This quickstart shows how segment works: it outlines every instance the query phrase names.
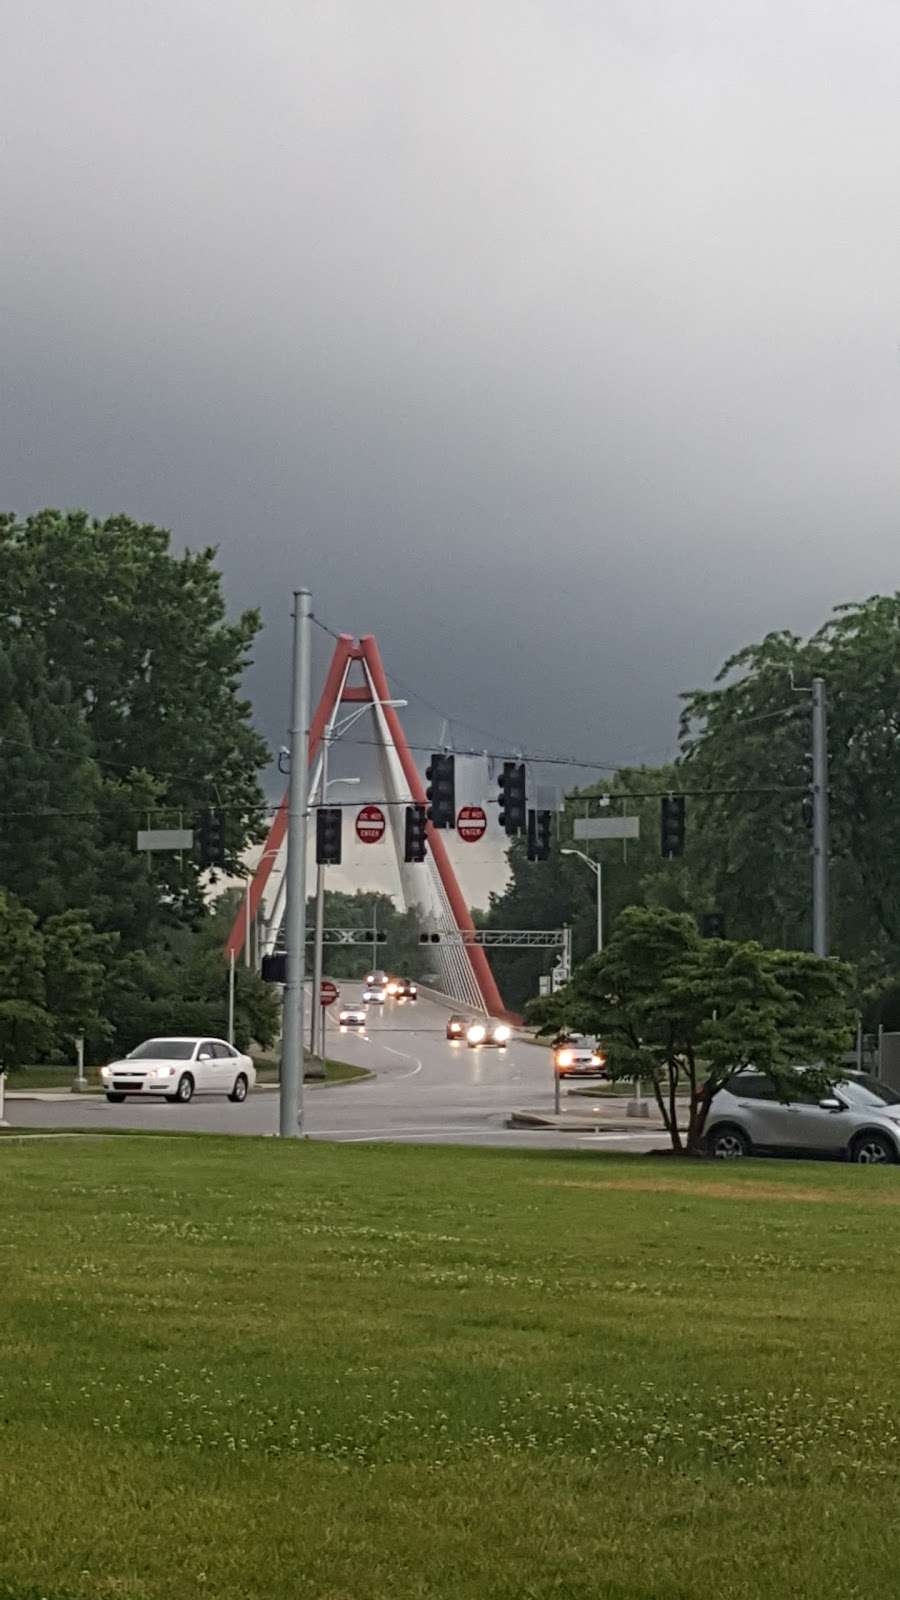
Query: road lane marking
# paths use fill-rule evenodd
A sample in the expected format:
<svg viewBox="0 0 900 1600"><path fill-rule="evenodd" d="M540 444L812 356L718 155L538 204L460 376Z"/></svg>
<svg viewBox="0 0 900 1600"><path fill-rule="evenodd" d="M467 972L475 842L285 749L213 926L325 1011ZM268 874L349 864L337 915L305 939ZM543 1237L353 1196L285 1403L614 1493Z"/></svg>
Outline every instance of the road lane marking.
<svg viewBox="0 0 900 1600"><path fill-rule="evenodd" d="M411 1071L398 1074L392 1082L398 1081L409 1077L415 1075L423 1070L423 1064L420 1059L386 1045L380 1047L386 1052L394 1054L402 1059L415 1061L416 1065Z"/></svg>

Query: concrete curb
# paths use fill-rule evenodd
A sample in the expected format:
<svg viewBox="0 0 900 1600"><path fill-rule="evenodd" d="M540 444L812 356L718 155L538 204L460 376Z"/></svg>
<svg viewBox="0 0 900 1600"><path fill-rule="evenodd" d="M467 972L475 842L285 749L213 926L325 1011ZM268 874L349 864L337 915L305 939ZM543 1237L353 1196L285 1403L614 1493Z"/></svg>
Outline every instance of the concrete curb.
<svg viewBox="0 0 900 1600"><path fill-rule="evenodd" d="M597 1132L664 1133L665 1129L658 1117L616 1116L560 1113L558 1117L555 1113L525 1110L511 1112L506 1125L510 1127L525 1127L549 1129L561 1132Z"/></svg>

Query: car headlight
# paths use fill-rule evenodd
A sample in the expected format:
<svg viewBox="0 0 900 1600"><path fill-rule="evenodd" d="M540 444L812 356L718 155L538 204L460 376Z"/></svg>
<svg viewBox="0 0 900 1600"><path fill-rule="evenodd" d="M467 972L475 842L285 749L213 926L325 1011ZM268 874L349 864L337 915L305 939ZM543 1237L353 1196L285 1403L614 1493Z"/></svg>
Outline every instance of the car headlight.
<svg viewBox="0 0 900 1600"><path fill-rule="evenodd" d="M100 1075L101 1079L106 1080L111 1076L112 1070L110 1066L105 1066L100 1069Z"/></svg>
<svg viewBox="0 0 900 1600"><path fill-rule="evenodd" d="M467 1035L469 1042L475 1043L482 1042L486 1036L486 1029L484 1025L480 1024L474 1024L469 1029Z"/></svg>
<svg viewBox="0 0 900 1600"><path fill-rule="evenodd" d="M499 1042L507 1042L511 1036L511 1028L506 1025L500 1025L494 1029L494 1037Z"/></svg>
<svg viewBox="0 0 900 1600"><path fill-rule="evenodd" d="M604 1058L596 1054L592 1054L591 1059L591 1065L598 1065L603 1064Z"/></svg>
<svg viewBox="0 0 900 1600"><path fill-rule="evenodd" d="M564 1067L572 1065L575 1059L574 1054L571 1050L564 1050L559 1053L557 1057L557 1064Z"/></svg>

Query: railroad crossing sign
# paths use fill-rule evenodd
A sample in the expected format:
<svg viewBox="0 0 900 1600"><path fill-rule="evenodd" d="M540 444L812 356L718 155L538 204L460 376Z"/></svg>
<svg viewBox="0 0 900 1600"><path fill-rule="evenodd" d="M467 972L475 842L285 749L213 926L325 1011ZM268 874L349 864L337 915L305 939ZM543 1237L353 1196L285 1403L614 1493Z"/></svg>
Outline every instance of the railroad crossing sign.
<svg viewBox="0 0 900 1600"><path fill-rule="evenodd" d="M358 813L356 819L356 832L361 842L371 844L379 842L384 836L386 825L384 813L380 807L372 803L363 807Z"/></svg>
<svg viewBox="0 0 900 1600"><path fill-rule="evenodd" d="M320 1002L323 1008L332 1004L339 998L339 989L331 980L323 979L320 985Z"/></svg>
<svg viewBox="0 0 900 1600"><path fill-rule="evenodd" d="M487 822L486 813L482 807L474 805L466 805L460 809L457 820L457 831L460 838L466 842L477 842L482 838L486 830Z"/></svg>

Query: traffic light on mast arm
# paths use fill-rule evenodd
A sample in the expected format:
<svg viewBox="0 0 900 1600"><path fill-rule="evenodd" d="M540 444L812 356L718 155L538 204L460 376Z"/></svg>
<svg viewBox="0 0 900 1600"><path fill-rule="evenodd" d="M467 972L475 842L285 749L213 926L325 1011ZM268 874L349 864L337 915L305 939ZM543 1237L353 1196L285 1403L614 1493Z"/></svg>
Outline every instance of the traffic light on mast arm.
<svg viewBox="0 0 900 1600"><path fill-rule="evenodd" d="M316 815L316 864L340 864L342 857L342 812L340 807L318 807Z"/></svg>
<svg viewBox="0 0 900 1600"><path fill-rule="evenodd" d="M529 809L528 814L527 839L527 860L532 861L543 861L549 859L551 846L551 812L547 810L537 810Z"/></svg>
<svg viewBox="0 0 900 1600"><path fill-rule="evenodd" d="M668 795L661 798L661 854L668 859L679 857L684 853L685 833L685 797L681 795Z"/></svg>
<svg viewBox="0 0 900 1600"><path fill-rule="evenodd" d="M225 815L223 811L208 809L199 814L195 820L195 830L197 837L197 847L198 861L201 869L225 868Z"/></svg>
<svg viewBox="0 0 900 1600"><path fill-rule="evenodd" d="M515 836L525 831L527 806L526 795L526 776L524 764L505 761L500 774L498 789L499 821L508 836Z"/></svg>
<svg viewBox="0 0 900 1600"><path fill-rule="evenodd" d="M455 796L455 757L450 753L433 753L425 775L429 781L427 791L427 799L429 803L428 816L434 828L445 829L454 828L456 819Z"/></svg>
<svg viewBox="0 0 900 1600"><path fill-rule="evenodd" d="M427 852L426 833L426 806L415 804L406 807L405 820L405 844L404 861L409 862L424 862Z"/></svg>

